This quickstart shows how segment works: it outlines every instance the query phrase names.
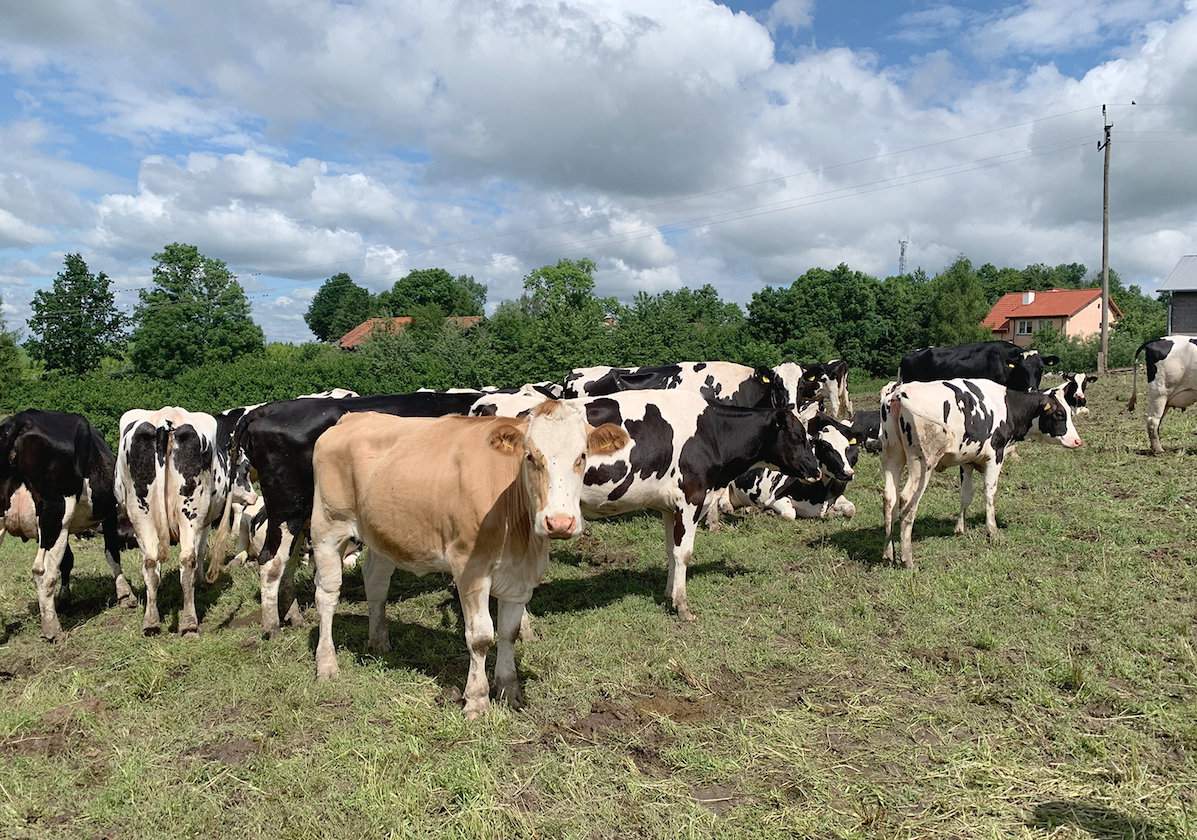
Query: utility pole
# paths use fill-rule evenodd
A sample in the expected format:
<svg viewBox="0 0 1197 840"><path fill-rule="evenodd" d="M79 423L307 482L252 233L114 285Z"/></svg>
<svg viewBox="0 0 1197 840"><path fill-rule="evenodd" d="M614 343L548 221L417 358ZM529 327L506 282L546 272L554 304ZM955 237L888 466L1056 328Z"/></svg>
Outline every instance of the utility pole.
<svg viewBox="0 0 1197 840"><path fill-rule="evenodd" d="M899 255L898 274L901 275L905 275L907 262L906 260L907 248L909 244L909 239L905 238L899 240L900 251Z"/></svg>
<svg viewBox="0 0 1197 840"><path fill-rule="evenodd" d="M1098 374L1106 375L1109 344L1109 180L1111 131L1113 124L1108 121L1106 104L1102 107L1104 138L1098 145L1098 150L1104 150L1103 179L1103 218L1102 241L1101 298L1101 330L1100 351L1098 357Z"/></svg>

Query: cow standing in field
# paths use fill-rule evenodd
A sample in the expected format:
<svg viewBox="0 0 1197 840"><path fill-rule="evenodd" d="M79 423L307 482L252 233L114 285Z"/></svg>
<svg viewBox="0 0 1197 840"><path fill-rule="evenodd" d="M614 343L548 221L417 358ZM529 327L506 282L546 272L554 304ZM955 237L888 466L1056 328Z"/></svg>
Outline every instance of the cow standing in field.
<svg viewBox="0 0 1197 840"><path fill-rule="evenodd" d="M334 399L299 399L270 403L245 414L237 424L230 446L230 459L246 458L256 474L267 515L266 538L258 558L261 585L261 619L264 636L273 636L280 628L280 590L286 619L294 625L304 621L293 596L293 570L311 517L313 492L312 453L318 438L345 414L368 411L407 417L432 417L466 413L477 398L477 392L450 394L433 392ZM227 558L228 539L234 527L230 496L212 545L208 574L209 583L217 579Z"/></svg>
<svg viewBox="0 0 1197 840"><path fill-rule="evenodd" d="M852 417L854 411L848 391L847 380L849 369L847 361L837 359L822 363L801 367L795 365L808 382L814 382L816 390L813 398L825 403L827 411L836 420L845 420ZM776 368L781 371L785 364Z"/></svg>
<svg viewBox="0 0 1197 840"><path fill-rule="evenodd" d="M243 412L242 408L216 416L175 407L167 407L154 411L136 409L126 412L120 419L121 434L116 465L116 497L128 517L142 553L146 600L142 631L148 635L159 632L161 622L157 599L162 564L167 561L172 541L179 544L179 572L183 598L177 630L182 635L197 633L199 628L194 599L197 563L201 576L209 529L225 508L226 500L233 499L240 505L253 504L256 498L244 469L238 469L239 462L230 463L227 451L233 428Z"/></svg>
<svg viewBox="0 0 1197 840"><path fill-rule="evenodd" d="M984 470L986 526L989 538L996 538L995 498L999 476L1010 445L1025 438L1053 440L1070 449L1083 445L1076 431L1068 404L1051 394L1018 392L987 380L957 379L939 382L892 383L881 391L883 498L885 534L884 560L893 561L892 524L896 506L901 520L901 560L907 568L913 568L911 533L918 507L933 472L959 465L961 477L961 510L955 533L964 532L966 512L973 496L972 471ZM897 487L904 467L909 471L900 498Z"/></svg>
<svg viewBox="0 0 1197 840"><path fill-rule="evenodd" d="M489 705L485 662L496 635L488 603L492 594L499 602L495 679L499 697L516 707L523 704L513 654L525 606L548 566L548 540L575 538L584 528L579 498L588 459L622 448L628 436L619 426L588 427L582 407L549 400L539 405L528 419L450 417L418 420L370 413L346 415L317 441L313 457L315 486L311 528L317 580L316 601L321 623L316 656L318 677L327 678L338 672L331 630L341 583L341 555L353 541L370 549L365 578L370 617L370 648L378 653L389 650L385 608L390 576L397 567L419 575L445 571L452 575L461 603L470 663L464 698L466 718L477 718Z"/></svg>
<svg viewBox="0 0 1197 840"><path fill-rule="evenodd" d="M29 409L0 422L0 504L4 515L21 485L27 487L36 518L38 546L33 565L33 578L37 592L43 639L58 640L64 636L55 606L60 584L62 601L69 600L73 555L68 540L69 534L101 527L105 558L114 576L118 603L133 608L138 603L121 570L118 513L113 484L115 457L99 432L81 415ZM29 519L27 511L18 521Z"/></svg>
<svg viewBox="0 0 1197 840"><path fill-rule="evenodd" d="M758 463L768 465L811 483L818 481L819 466L802 423L789 408L747 408L710 402L692 391L628 391L581 400L590 425L616 424L626 431L629 442L624 448L589 459L582 492L583 512L589 517L604 517L642 510L660 511L663 519L668 567L666 595L682 619L694 620L686 598L686 569L692 562L696 528L715 492ZM535 396L481 399L470 411L481 416L501 412L514 417L538 404Z"/></svg>
<svg viewBox="0 0 1197 840"><path fill-rule="evenodd" d="M1045 365L1059 364L1058 356L1041 356L1037 350L1027 350L1009 341L986 341L947 347L924 348L907 353L900 362L899 382L926 382L953 379L987 379L1016 391L1039 391Z"/></svg>
<svg viewBox="0 0 1197 840"><path fill-rule="evenodd" d="M1144 342L1136 351L1134 369L1132 394L1127 404L1128 413L1134 411L1137 401L1138 358L1145 351L1147 386L1145 421L1151 454L1162 454L1163 450L1159 437L1159 431L1163 418L1169 409L1176 408L1183 410L1197 401L1197 337L1175 334Z"/></svg>
<svg viewBox="0 0 1197 840"><path fill-rule="evenodd" d="M854 475L854 468L858 458L858 443L850 427L840 423L830 415L820 412L807 421L807 428L821 471L821 480L813 485L772 469L753 468L736 479L720 498L727 512L750 506L775 513L784 519L823 519L836 516L850 518L856 514L855 505L843 495Z"/></svg>

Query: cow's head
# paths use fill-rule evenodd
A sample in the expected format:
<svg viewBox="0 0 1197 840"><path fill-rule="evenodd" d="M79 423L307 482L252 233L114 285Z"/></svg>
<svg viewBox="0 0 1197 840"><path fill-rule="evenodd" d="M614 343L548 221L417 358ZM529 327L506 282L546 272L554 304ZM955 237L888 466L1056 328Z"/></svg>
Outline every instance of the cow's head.
<svg viewBox="0 0 1197 840"><path fill-rule="evenodd" d="M818 461L814 452L811 439L806 430L805 421L794 411L787 408L774 412L773 421L775 433L772 449L765 453L765 459L769 464L782 472L808 483L818 482L821 473Z"/></svg>
<svg viewBox="0 0 1197 840"><path fill-rule="evenodd" d="M1070 407L1067 402L1055 394L1049 392L1041 395L1042 399L1031 425L1028 437L1053 440L1068 448L1078 448L1084 444L1075 427Z"/></svg>
<svg viewBox="0 0 1197 840"><path fill-rule="evenodd" d="M1037 349L1016 351L1009 356L1006 363L1008 371L1007 387L1021 391L1035 391L1040 389L1040 385L1045 366L1053 366L1059 363L1059 357L1054 355L1042 356Z"/></svg>
<svg viewBox="0 0 1197 840"><path fill-rule="evenodd" d="M859 456L858 442L852 429L848 426L838 422L831 415L820 412L807 422L807 431L814 443L814 451L824 474L839 481L850 481L854 474L854 468Z"/></svg>
<svg viewBox="0 0 1197 840"><path fill-rule="evenodd" d="M522 459L520 474L521 485L526 495L533 532L539 536L567 540L578 535L584 526L580 506L582 479L588 455L605 454L621 449L629 440L625 430L614 424L605 424L597 428L587 425L583 409L576 405L550 400L535 407L524 428L518 421L500 423L491 433L489 441L493 449Z"/></svg>

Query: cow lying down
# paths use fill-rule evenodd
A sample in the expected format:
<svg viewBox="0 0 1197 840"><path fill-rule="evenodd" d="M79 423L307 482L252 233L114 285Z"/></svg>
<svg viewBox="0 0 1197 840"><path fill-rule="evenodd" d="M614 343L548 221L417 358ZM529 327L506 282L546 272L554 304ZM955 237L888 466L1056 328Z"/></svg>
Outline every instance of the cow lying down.
<svg viewBox="0 0 1197 840"><path fill-rule="evenodd" d="M461 603L470 662L465 692L465 716L475 718L490 704L484 660L497 635L488 606L492 595L499 601L498 648L494 674L499 696L516 707L523 702L512 652L526 604L547 568L549 539L575 538L583 530L580 496L588 458L624 448L628 435L616 425L589 426L581 406L549 400L536 408L528 419L444 417L435 419L403 418L374 413L348 413L318 439L313 454L315 485L310 529L316 566L316 602L320 623L316 660L318 678L328 678L338 673L331 624L342 582L342 554L352 541L361 541L370 550L363 574L370 609L369 647L379 653L390 649L384 612L391 574L396 566L418 575L447 571L453 578Z"/></svg>
<svg viewBox="0 0 1197 840"><path fill-rule="evenodd" d="M986 526L990 539L997 536L994 502L1001 469L1011 443L1027 438L1052 440L1072 449L1081 446L1068 403L1051 393L1014 391L988 380L956 379L936 382L889 383L881 392L883 497L885 536L884 560L893 561L892 524L896 506L901 520L901 560L907 568L914 568L911 547L912 525L933 472L959 465L961 477L961 509L955 532L960 535L965 529L965 515L973 494L972 474L975 469L984 471ZM905 467L909 473L899 498L897 484Z"/></svg>
<svg viewBox="0 0 1197 840"><path fill-rule="evenodd" d="M843 495L853 477L859 451L856 440L850 427L836 421L831 415L820 412L807 421L807 427L821 471L821 480L813 485L775 470L757 467L741 475L721 498L725 513L752 506L778 515L787 520L804 519L823 519L838 516L850 518L856 514L855 505Z"/></svg>

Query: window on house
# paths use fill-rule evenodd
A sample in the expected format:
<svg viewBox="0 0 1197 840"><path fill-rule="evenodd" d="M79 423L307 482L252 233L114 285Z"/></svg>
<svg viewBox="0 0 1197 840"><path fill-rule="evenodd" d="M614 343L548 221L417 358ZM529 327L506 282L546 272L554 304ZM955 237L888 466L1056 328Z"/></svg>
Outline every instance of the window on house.
<svg viewBox="0 0 1197 840"><path fill-rule="evenodd" d="M1016 334L1021 336L1032 335L1033 333L1033 320L1018 320L1016 327Z"/></svg>

